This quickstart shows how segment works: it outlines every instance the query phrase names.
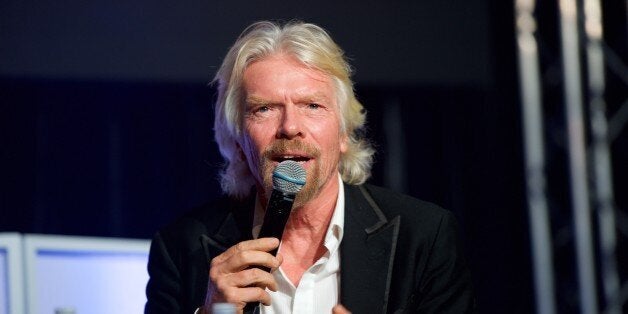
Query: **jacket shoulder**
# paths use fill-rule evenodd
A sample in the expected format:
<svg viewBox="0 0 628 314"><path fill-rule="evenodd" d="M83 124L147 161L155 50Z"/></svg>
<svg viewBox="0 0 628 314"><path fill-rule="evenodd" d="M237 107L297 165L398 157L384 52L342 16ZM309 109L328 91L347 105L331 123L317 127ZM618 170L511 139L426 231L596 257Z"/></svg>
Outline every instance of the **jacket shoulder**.
<svg viewBox="0 0 628 314"><path fill-rule="evenodd" d="M451 215L451 212L433 203L418 199L408 195L404 194L385 188L369 184L362 185L368 192L375 202L385 215L389 218L399 215L403 217L403 220L417 220L426 221L439 220L446 216Z"/></svg>
<svg viewBox="0 0 628 314"><path fill-rule="evenodd" d="M390 221L398 217L400 222L399 231L400 237L405 239L401 242L405 242L406 240L427 244L432 243L436 238L445 234L457 236L458 230L458 225L457 220L452 212L433 203L425 201L388 189L372 185L364 185L364 187L386 219Z"/></svg>

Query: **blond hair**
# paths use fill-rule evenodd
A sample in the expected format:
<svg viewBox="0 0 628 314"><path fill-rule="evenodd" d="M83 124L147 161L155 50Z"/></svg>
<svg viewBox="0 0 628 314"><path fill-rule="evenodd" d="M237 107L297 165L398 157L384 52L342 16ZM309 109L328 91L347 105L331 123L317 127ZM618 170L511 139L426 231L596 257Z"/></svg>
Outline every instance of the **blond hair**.
<svg viewBox="0 0 628 314"><path fill-rule="evenodd" d="M228 52L213 81L217 86L218 93L215 108L214 134L221 154L226 160L221 176L221 185L224 192L232 196L241 197L247 196L255 182L246 161L238 148L238 140L242 135L242 126L244 105L242 88L243 72L253 62L275 54L286 54L293 57L309 67L321 71L330 77L334 86L341 115L341 131L349 137L347 152L341 155L339 168L343 181L349 184L362 184L369 178L372 164L374 151L369 142L360 135L365 123L366 113L361 103L356 99L351 78L351 69L342 50L331 38L326 31L317 25L300 22L290 22L282 26L273 22L263 21L254 23L245 29Z"/></svg>

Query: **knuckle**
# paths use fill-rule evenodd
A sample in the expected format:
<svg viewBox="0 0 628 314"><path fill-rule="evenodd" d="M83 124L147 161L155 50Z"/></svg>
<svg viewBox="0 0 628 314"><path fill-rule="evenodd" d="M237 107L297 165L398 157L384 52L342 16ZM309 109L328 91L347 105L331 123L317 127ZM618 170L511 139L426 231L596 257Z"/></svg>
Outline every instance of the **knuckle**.
<svg viewBox="0 0 628 314"><path fill-rule="evenodd" d="M225 300L231 303L237 303L238 300L239 302L238 296L239 294L234 290L236 289L229 289L229 290L224 292L223 294L225 298Z"/></svg>
<svg viewBox="0 0 628 314"><path fill-rule="evenodd" d="M219 270L216 268L210 268L209 275L209 276L212 281L216 281L219 277Z"/></svg>
<svg viewBox="0 0 628 314"><path fill-rule="evenodd" d="M246 249L245 244L244 246L243 242L240 242L235 245L235 249L238 251L245 251Z"/></svg>
<svg viewBox="0 0 628 314"><path fill-rule="evenodd" d="M252 274L252 275L254 278L255 279L260 279L266 277L269 273L261 269L257 268L255 268Z"/></svg>
<svg viewBox="0 0 628 314"><path fill-rule="evenodd" d="M217 265L219 264L218 256L216 257L214 257L210 262L210 267L213 268Z"/></svg>
<svg viewBox="0 0 628 314"><path fill-rule="evenodd" d="M215 286L218 291L222 294L226 296L229 292L230 291L229 287L230 288L226 283L222 281L217 281L219 282L215 282Z"/></svg>
<svg viewBox="0 0 628 314"><path fill-rule="evenodd" d="M235 261L237 261L237 263L244 266L250 264L252 259L253 253L249 251L242 251L237 253L235 257Z"/></svg>
<svg viewBox="0 0 628 314"><path fill-rule="evenodd" d="M265 299L270 298L270 296L265 290L261 288L257 288L256 291L256 298L259 300L267 300Z"/></svg>
<svg viewBox="0 0 628 314"><path fill-rule="evenodd" d="M247 262L251 259L252 255L252 252L248 251L241 251L238 255L239 259L243 262Z"/></svg>
<svg viewBox="0 0 628 314"><path fill-rule="evenodd" d="M209 280L212 282L218 282L219 280L219 276L216 276L218 275L212 272L210 272L209 276Z"/></svg>
<svg viewBox="0 0 628 314"><path fill-rule="evenodd" d="M267 260L268 263L272 268L279 267L280 264L278 259L277 258L277 257L270 255Z"/></svg>
<svg viewBox="0 0 628 314"><path fill-rule="evenodd" d="M259 277L259 272L260 270L256 268L252 268L246 272L246 278L247 282L256 282Z"/></svg>

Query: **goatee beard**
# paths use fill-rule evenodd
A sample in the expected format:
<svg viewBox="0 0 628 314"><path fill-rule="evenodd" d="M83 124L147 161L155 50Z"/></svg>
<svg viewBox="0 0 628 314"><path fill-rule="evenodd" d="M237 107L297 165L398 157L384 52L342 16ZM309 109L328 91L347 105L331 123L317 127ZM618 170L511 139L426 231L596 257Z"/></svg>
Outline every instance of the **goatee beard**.
<svg viewBox="0 0 628 314"><path fill-rule="evenodd" d="M314 198L320 190L321 186L321 179L322 171L319 158L321 154L317 148L310 144L297 140L278 139L265 149L262 157L260 161L260 169L263 175L263 182L266 195L270 195L273 187L272 178L272 174L275 168L274 163L276 156L287 154L289 152L298 152L307 156L314 161L306 171L307 172L306 183L296 196L293 208L298 208Z"/></svg>

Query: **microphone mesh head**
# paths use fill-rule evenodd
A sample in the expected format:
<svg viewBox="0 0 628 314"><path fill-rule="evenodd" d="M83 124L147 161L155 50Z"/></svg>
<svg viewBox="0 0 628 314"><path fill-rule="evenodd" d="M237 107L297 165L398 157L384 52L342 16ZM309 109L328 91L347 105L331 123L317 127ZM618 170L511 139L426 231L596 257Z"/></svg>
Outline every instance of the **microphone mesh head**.
<svg viewBox="0 0 628 314"><path fill-rule="evenodd" d="M292 160L287 160L279 163L273 172L273 188L287 194L295 194L299 192L305 183L306 176L306 172L300 163Z"/></svg>

